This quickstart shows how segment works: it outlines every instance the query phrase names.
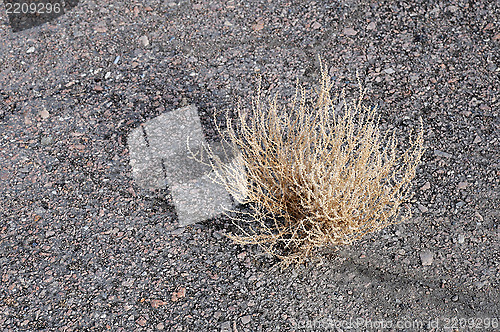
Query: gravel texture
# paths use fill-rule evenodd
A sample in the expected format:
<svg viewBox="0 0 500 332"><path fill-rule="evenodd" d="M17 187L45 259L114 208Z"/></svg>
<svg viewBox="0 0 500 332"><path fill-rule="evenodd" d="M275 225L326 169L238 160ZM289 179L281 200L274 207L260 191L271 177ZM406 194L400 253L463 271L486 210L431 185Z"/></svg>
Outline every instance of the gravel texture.
<svg viewBox="0 0 500 332"><path fill-rule="evenodd" d="M472 328L500 321L499 269L500 89L500 6L498 1L459 2L413 1L404 2L346 1L87 1L82 1L67 14L41 26L13 33L4 10L0 13L0 326L3 331L35 330L198 331L283 331L316 329L345 330L349 322L360 330L441 330L445 327L467 329L459 318L473 319ZM405 133L423 117L427 150L415 181L414 218L371 235L352 246L324 252L304 266L280 271L275 261L254 247L234 245L223 234L231 230L231 223L221 217L180 229L168 190L149 192L138 188L131 178L126 138L130 131L151 118L192 103L198 107L207 140L215 138L211 116L216 111L235 107L238 97L247 102L259 74L263 74L263 88L274 88L284 96L292 94L297 76L308 87L316 82L319 70L318 54L330 64L335 86L355 90L356 70L368 89L369 100L379 106L382 127ZM398 321L407 327L396 328Z"/></svg>

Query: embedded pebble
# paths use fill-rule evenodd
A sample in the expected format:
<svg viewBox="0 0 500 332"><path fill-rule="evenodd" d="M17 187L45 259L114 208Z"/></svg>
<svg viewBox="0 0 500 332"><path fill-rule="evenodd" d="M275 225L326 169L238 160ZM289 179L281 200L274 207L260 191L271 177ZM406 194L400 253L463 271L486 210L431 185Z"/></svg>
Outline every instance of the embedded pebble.
<svg viewBox="0 0 500 332"><path fill-rule="evenodd" d="M347 36L355 36L357 33L357 31L352 28L346 28L343 30L343 34Z"/></svg>
<svg viewBox="0 0 500 332"><path fill-rule="evenodd" d="M432 252L428 250L423 250L425 251L420 252L420 256L421 262L423 266L430 266L433 262L433 254Z"/></svg>
<svg viewBox="0 0 500 332"><path fill-rule="evenodd" d="M251 318L251 316L250 315L246 315L246 316L241 317L241 322L246 325L247 324L250 322Z"/></svg>

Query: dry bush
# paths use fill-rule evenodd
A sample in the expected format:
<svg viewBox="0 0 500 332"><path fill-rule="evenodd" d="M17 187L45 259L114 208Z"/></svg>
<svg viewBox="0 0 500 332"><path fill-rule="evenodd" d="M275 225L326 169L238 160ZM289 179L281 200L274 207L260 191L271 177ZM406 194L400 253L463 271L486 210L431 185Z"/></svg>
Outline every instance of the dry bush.
<svg viewBox="0 0 500 332"><path fill-rule="evenodd" d="M260 84L250 112L246 112L238 107L236 121L227 116L227 128L219 131L236 158L229 164L224 163L206 146L210 158L201 161L211 165L214 171L213 180L225 186L231 195L241 204L247 204L247 212L230 213L241 233L229 235L236 243L261 245L268 253L280 257L284 265L301 262L311 254L316 248L349 244L367 234L409 217L411 211L401 215L399 211L401 206L410 196L411 183L424 150L421 119L419 133L415 136L410 133L409 148L402 153L398 153L398 142L394 133L382 136L378 128L378 120L375 116L375 107L370 108L363 106L364 91L360 84L360 96L353 102L347 102L343 91L338 98L332 99L330 91L332 87L327 67L322 64L320 85L313 98L308 98L305 90L298 86L292 104L281 105L276 97L263 101ZM334 100L343 102L343 107L335 107Z"/></svg>

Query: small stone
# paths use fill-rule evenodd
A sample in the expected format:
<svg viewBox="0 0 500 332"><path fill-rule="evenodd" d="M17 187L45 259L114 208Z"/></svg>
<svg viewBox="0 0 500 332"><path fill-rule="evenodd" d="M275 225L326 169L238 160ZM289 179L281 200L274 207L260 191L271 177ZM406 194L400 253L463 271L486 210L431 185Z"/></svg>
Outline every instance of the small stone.
<svg viewBox="0 0 500 332"><path fill-rule="evenodd" d="M395 70L392 68L388 68L384 70L385 73L390 75L391 74L395 73Z"/></svg>
<svg viewBox="0 0 500 332"><path fill-rule="evenodd" d="M95 28L95 32L102 33L108 32L107 31L107 27L103 26L99 26Z"/></svg>
<svg viewBox="0 0 500 332"><path fill-rule="evenodd" d="M35 48L36 47L32 46L30 47L29 47L27 51L25 52L29 54L30 54L35 52Z"/></svg>
<svg viewBox="0 0 500 332"><path fill-rule="evenodd" d="M343 30L343 34L347 36L355 36L357 33L357 31L352 28L346 28Z"/></svg>
<svg viewBox="0 0 500 332"><path fill-rule="evenodd" d="M237 257L238 259L243 260L245 258L246 254L246 252L243 252L237 255Z"/></svg>
<svg viewBox="0 0 500 332"><path fill-rule="evenodd" d="M50 115L50 114L47 110L43 110L39 112L40 117L43 119L47 119Z"/></svg>
<svg viewBox="0 0 500 332"><path fill-rule="evenodd" d="M156 327L157 330L163 330L164 328L164 324L162 323L158 323Z"/></svg>
<svg viewBox="0 0 500 332"><path fill-rule="evenodd" d="M163 302L165 301L154 299L156 300L151 300L151 306L154 308L158 308L160 306L168 304L166 303L168 302Z"/></svg>
<svg viewBox="0 0 500 332"><path fill-rule="evenodd" d="M476 211L474 215L477 219L478 218L479 221L482 222L484 221L484 219L481 214L477 211Z"/></svg>
<svg viewBox="0 0 500 332"><path fill-rule="evenodd" d="M250 315L246 315L246 316L241 317L241 322L245 325L249 323L251 319L251 316Z"/></svg>
<svg viewBox="0 0 500 332"><path fill-rule="evenodd" d="M141 326L145 326L147 322L143 317L141 317L136 321L137 323L137 324Z"/></svg>
<svg viewBox="0 0 500 332"><path fill-rule="evenodd" d="M369 30L374 30L376 28L376 24L375 22L371 22L367 25L366 29Z"/></svg>
<svg viewBox="0 0 500 332"><path fill-rule="evenodd" d="M184 298L186 293L186 289L184 287L180 287L178 291L173 293L172 296L171 300L174 302L178 301L179 299Z"/></svg>
<svg viewBox="0 0 500 332"><path fill-rule="evenodd" d="M214 313L214 318L217 319L220 317L221 317L222 313L223 312L217 311Z"/></svg>
<svg viewBox="0 0 500 332"><path fill-rule="evenodd" d="M479 136L476 136L476 137L473 142L475 144L477 144L481 142L482 140L483 139Z"/></svg>
<svg viewBox="0 0 500 332"><path fill-rule="evenodd" d="M450 11L448 12L455 13L457 10L458 12L459 7L458 7L454 5L452 5L448 6L445 10L446 11Z"/></svg>
<svg viewBox="0 0 500 332"><path fill-rule="evenodd" d="M174 235L179 235L183 233L184 233L185 229L186 231L185 227L182 227L178 228L170 232L169 233L169 234Z"/></svg>
<svg viewBox="0 0 500 332"><path fill-rule="evenodd" d="M97 84L94 88L94 90L100 92L104 90L102 86L98 85Z"/></svg>
<svg viewBox="0 0 500 332"><path fill-rule="evenodd" d="M314 22L311 27L316 30L320 28L321 28L321 24L317 22Z"/></svg>
<svg viewBox="0 0 500 332"><path fill-rule="evenodd" d="M55 233L54 231L47 231L45 235L46 237L50 237L56 234Z"/></svg>
<svg viewBox="0 0 500 332"><path fill-rule="evenodd" d="M404 249L399 249L397 253L402 256L404 256L406 253Z"/></svg>
<svg viewBox="0 0 500 332"><path fill-rule="evenodd" d="M427 250L422 250L424 251L420 252L420 256L421 262L423 266L430 266L433 262L433 254L431 251Z"/></svg>
<svg viewBox="0 0 500 332"><path fill-rule="evenodd" d="M133 281L132 279L128 279L128 280L122 282L122 286L127 287L129 287L133 285Z"/></svg>
<svg viewBox="0 0 500 332"><path fill-rule="evenodd" d="M49 136L43 136L41 139L40 143L45 146L52 144L54 141L53 137Z"/></svg>
<svg viewBox="0 0 500 332"><path fill-rule="evenodd" d="M438 150L434 150L434 154L439 157L450 158L452 157L452 155L448 153Z"/></svg>
<svg viewBox="0 0 500 332"><path fill-rule="evenodd" d="M500 40L500 33L499 33L495 35L492 39L496 41L496 40Z"/></svg>
<svg viewBox="0 0 500 332"><path fill-rule="evenodd" d="M496 26L491 22L487 24L483 29L484 30L489 30L494 28Z"/></svg>
<svg viewBox="0 0 500 332"><path fill-rule="evenodd" d="M263 29L264 27L264 22L262 21L257 22L256 24L252 25L252 30L255 31L259 31Z"/></svg>
<svg viewBox="0 0 500 332"><path fill-rule="evenodd" d="M425 206L419 203L418 202L417 206L421 213L425 213L428 212L428 208Z"/></svg>
<svg viewBox="0 0 500 332"><path fill-rule="evenodd" d="M456 187L459 189L464 189L468 186L468 182L466 181L462 181L464 182L459 182L458 186Z"/></svg>
<svg viewBox="0 0 500 332"><path fill-rule="evenodd" d="M465 241L465 236L463 234L459 234L457 238L457 242L460 244L463 244Z"/></svg>
<svg viewBox="0 0 500 332"><path fill-rule="evenodd" d="M487 281L485 280L483 281L477 281L473 283L474 286L480 289L486 285Z"/></svg>
<svg viewBox="0 0 500 332"><path fill-rule="evenodd" d="M487 66L487 70L489 70L491 72L495 72L497 70L497 66L493 63L491 63Z"/></svg>
<svg viewBox="0 0 500 332"><path fill-rule="evenodd" d="M221 323L221 332L232 332L231 325L229 321L228 321Z"/></svg>
<svg viewBox="0 0 500 332"><path fill-rule="evenodd" d="M425 191L429 189L430 189L430 186L431 188L430 182L426 182L420 189L423 191Z"/></svg>
<svg viewBox="0 0 500 332"><path fill-rule="evenodd" d="M144 35L139 38L140 43L145 47L149 46L149 40L147 36L145 35Z"/></svg>
<svg viewBox="0 0 500 332"><path fill-rule="evenodd" d="M456 296L453 296L452 300L453 302L457 302L459 300L459 296L458 295L454 295Z"/></svg>

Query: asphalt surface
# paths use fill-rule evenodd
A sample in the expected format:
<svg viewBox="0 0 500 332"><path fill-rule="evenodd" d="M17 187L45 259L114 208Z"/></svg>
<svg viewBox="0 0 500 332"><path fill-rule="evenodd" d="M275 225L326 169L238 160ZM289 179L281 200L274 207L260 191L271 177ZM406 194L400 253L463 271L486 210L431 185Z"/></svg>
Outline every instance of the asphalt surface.
<svg viewBox="0 0 500 332"><path fill-rule="evenodd" d="M443 2L429 1L387 2L341 1L152 1L136 2L82 1L66 14L42 25L14 33L4 10L0 10L0 326L3 331L35 330L58 331L114 330L119 331L230 331L375 330L389 331L498 330L500 323L499 265L500 93L500 4L496 1ZM368 103L378 104L382 129L396 129L402 139L423 117L427 150L416 178L412 220L370 235L353 246L324 251L305 265L281 271L274 260L255 247L234 245L223 234L231 230L231 223L222 216L180 230L169 190L141 190L132 179L126 139L131 130L163 113L191 104L197 105L207 140L214 139L213 112L234 108L239 97L245 105L255 86L257 74L263 74L263 86L287 96L293 92L296 77L309 88L317 81L319 70L318 54L330 64L336 88L346 87L348 95L355 90L356 70L368 89Z"/></svg>

